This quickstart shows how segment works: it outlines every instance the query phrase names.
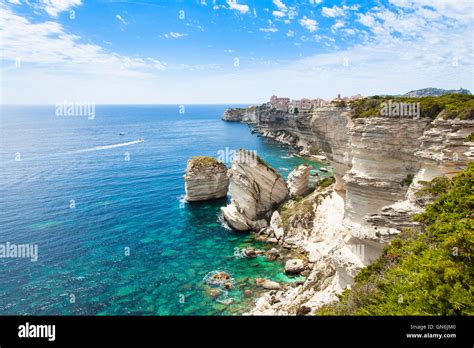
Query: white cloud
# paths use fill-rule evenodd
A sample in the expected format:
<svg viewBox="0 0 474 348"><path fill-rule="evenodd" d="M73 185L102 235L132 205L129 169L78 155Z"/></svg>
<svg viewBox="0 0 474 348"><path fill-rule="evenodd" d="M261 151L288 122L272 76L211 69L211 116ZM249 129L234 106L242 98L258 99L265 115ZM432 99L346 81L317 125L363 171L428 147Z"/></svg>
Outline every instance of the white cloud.
<svg viewBox="0 0 474 348"><path fill-rule="evenodd" d="M347 29L342 29L343 32L349 35L353 35L357 33L356 32L355 30L350 28L345 28Z"/></svg>
<svg viewBox="0 0 474 348"><path fill-rule="evenodd" d="M322 15L326 17L335 17L344 16L345 14L344 10L336 5L331 8L327 7L323 7L322 10Z"/></svg>
<svg viewBox="0 0 474 348"><path fill-rule="evenodd" d="M287 37L293 37L295 36L295 32L291 30L288 30L288 32L286 34Z"/></svg>
<svg viewBox="0 0 474 348"><path fill-rule="evenodd" d="M275 28L260 28L259 31L264 32L276 32L279 30Z"/></svg>
<svg viewBox="0 0 474 348"><path fill-rule="evenodd" d="M20 60L23 68L41 69L58 73L62 71L72 75L80 74L99 74L103 76L110 74L115 74L125 76L142 76L157 68L156 62L148 62L139 58L132 58L104 50L101 46L88 43L81 43L81 37L66 32L62 25L56 22L50 21L34 23L23 17L14 14L10 9L0 6L0 30L2 37L0 44L3 60L8 61Z"/></svg>
<svg viewBox="0 0 474 348"><path fill-rule="evenodd" d="M337 20L334 25L331 26L331 31L335 32L336 31L341 28L345 26L345 25L344 21L340 20Z"/></svg>
<svg viewBox="0 0 474 348"><path fill-rule="evenodd" d="M127 25L128 25L128 22L125 21L122 16L117 14L116 16L115 14L115 18L119 20L122 24Z"/></svg>
<svg viewBox="0 0 474 348"><path fill-rule="evenodd" d="M50 15L54 17L57 17L60 12L68 11L69 10L74 7L82 5L82 4L81 0L41 0L41 4L46 12Z"/></svg>
<svg viewBox="0 0 474 348"><path fill-rule="evenodd" d="M167 64L155 59L148 57L147 59L154 67L156 69L161 71L166 70L167 66Z"/></svg>
<svg viewBox="0 0 474 348"><path fill-rule="evenodd" d="M164 37L168 39L178 39L186 36L189 34L183 33L175 32L172 32L164 34Z"/></svg>
<svg viewBox="0 0 474 348"><path fill-rule="evenodd" d="M433 12L438 14L439 18L443 16L449 18L460 20L464 22L472 21L473 11L473 4L472 0L401 0L389 0L389 2L399 7L406 8L410 10L414 10L421 13L425 11L431 11L425 7L427 7L435 9L431 13L433 16Z"/></svg>
<svg viewBox="0 0 474 348"><path fill-rule="evenodd" d="M287 8L285 4L280 0L273 0L273 3L277 6L280 11L288 10L287 9Z"/></svg>
<svg viewBox="0 0 474 348"><path fill-rule="evenodd" d="M248 5L243 4L239 4L238 5L237 0L227 0L227 3L229 7L231 10L235 10L243 14L247 13L249 10L249 9Z"/></svg>
<svg viewBox="0 0 474 348"><path fill-rule="evenodd" d="M250 103L264 102L272 93L297 98L304 96L331 98L340 93L344 95L399 94L413 89L425 87L457 88L462 87L473 90L474 55L471 41L473 24L466 15L449 5L442 5L434 0L429 8L418 7L414 9L402 7L403 16L383 6L379 6L359 15L359 21L367 27L361 31L344 27L337 28L338 33L371 35L369 39L354 47L292 61L279 62L267 67L242 66L228 74L217 66L197 66L183 65L181 76L176 66L168 65L157 58L132 58L108 51L97 45L83 43L81 38L68 32L58 23L51 21L35 23L0 8L0 26L3 41L0 45L4 62L2 70L2 83L3 103L42 103L74 98L99 103ZM319 23L304 16L300 23L305 29L316 31ZM23 62L20 69L8 68L7 63L23 56ZM470 14L469 6L459 5L465 13ZM345 57L349 58L349 67L343 64ZM289 29L285 34L290 37L295 33ZM412 0L402 0L408 4L416 2ZM416 0L419 5L424 0Z"/></svg>
<svg viewBox="0 0 474 348"><path fill-rule="evenodd" d="M374 27L375 25L375 18L370 14L358 14L358 18L359 17L357 21L367 27Z"/></svg>
<svg viewBox="0 0 474 348"><path fill-rule="evenodd" d="M310 19L305 16L304 17L304 18L299 21L300 25L304 27L306 29L311 32L313 32L317 30L317 24L318 24L316 20Z"/></svg>
<svg viewBox="0 0 474 348"><path fill-rule="evenodd" d="M321 12L323 16L328 17L334 18L337 17L345 17L348 13L348 11L355 11L359 9L360 7L359 5L355 5L351 6L344 5L341 7L334 5L332 8L328 7L323 7Z"/></svg>
<svg viewBox="0 0 474 348"><path fill-rule="evenodd" d="M283 12L281 11L273 11L272 13L275 17L280 18L284 17L285 16L287 15Z"/></svg>

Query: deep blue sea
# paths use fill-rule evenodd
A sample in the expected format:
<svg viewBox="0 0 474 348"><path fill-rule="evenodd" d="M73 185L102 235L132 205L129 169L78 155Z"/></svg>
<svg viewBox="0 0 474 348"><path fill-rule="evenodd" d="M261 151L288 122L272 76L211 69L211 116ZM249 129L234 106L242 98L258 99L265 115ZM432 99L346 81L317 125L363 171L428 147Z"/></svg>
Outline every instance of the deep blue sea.
<svg viewBox="0 0 474 348"><path fill-rule="evenodd" d="M227 200L190 204L183 202L184 188L183 176L187 161L191 156L202 155L218 157L219 153L243 148L253 150L286 177L290 170L305 160L292 156L292 150L250 133L248 125L221 121L220 116L229 105L186 105L183 115L177 105L159 106L96 106L94 120L83 116L56 116L55 106L1 106L0 133L0 243L33 244L38 245L38 261L22 258L0 258L0 315L217 315L240 314L251 306L260 290L255 287L255 278L262 277L281 282L295 281L284 276L282 264L268 261L261 257L250 259L241 258L236 250L251 245L266 249L271 246L253 243L249 233L238 233L224 227L219 216L220 208ZM225 270L235 279L235 289L212 299L203 280L208 272ZM252 290L252 297L244 296L244 290ZM134 142L142 137L144 142Z"/></svg>

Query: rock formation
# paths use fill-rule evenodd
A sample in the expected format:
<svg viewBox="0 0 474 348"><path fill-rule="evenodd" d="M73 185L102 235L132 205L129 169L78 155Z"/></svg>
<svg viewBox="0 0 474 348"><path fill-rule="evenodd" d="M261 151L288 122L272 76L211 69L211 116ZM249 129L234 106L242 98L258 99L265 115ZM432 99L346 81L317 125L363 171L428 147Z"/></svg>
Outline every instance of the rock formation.
<svg viewBox="0 0 474 348"><path fill-rule="evenodd" d="M290 259L285 263L284 272L288 274L298 274L302 272L305 269L303 260L297 259Z"/></svg>
<svg viewBox="0 0 474 348"><path fill-rule="evenodd" d="M233 122L234 122L257 123L258 114L257 107L249 107L247 108L243 108L227 109L224 113L222 119L226 121Z"/></svg>
<svg viewBox="0 0 474 348"><path fill-rule="evenodd" d="M245 150L240 150L236 155L229 171L230 184L229 187L229 192L232 199L228 206L221 208L223 216L230 226L235 229L243 231L256 229L258 230L267 225L266 218L268 218L267 213L274 207L283 201L288 195L288 189L285 181L274 169L269 166L253 153Z"/></svg>
<svg viewBox="0 0 474 348"><path fill-rule="evenodd" d="M184 175L185 185L185 199L188 201L201 201L225 197L227 194L229 181L227 175L227 167L221 162L211 157L200 156L196 156L187 161L186 174Z"/></svg>
<svg viewBox="0 0 474 348"><path fill-rule="evenodd" d="M306 164L301 164L288 175L288 185L290 196L291 197L301 196L307 192L309 187L309 181L311 166Z"/></svg>
<svg viewBox="0 0 474 348"><path fill-rule="evenodd" d="M327 189L317 190L299 201L289 201L272 217L270 226L258 232L257 237L290 249L296 249L308 256L309 275L304 283L284 290L269 292L260 297L250 314L283 314L312 313L323 304L333 301L336 295L352 284L353 278L361 268L371 263L380 256L384 245L392 240L403 228L413 226L411 216L424 210L413 194L421 187L420 182L432 180L435 176L446 175L450 177L464 169L469 161L474 161L474 143L466 140L474 131L474 120L443 119L441 114L434 120L426 118L373 117L367 118L354 118L354 112L349 108L332 105L316 107L309 112L293 114L275 110L265 104L252 109L252 121L261 134L286 143L290 142L298 149L312 147L320 148L332 167L337 182ZM233 115L233 120L238 121L240 111Z"/></svg>

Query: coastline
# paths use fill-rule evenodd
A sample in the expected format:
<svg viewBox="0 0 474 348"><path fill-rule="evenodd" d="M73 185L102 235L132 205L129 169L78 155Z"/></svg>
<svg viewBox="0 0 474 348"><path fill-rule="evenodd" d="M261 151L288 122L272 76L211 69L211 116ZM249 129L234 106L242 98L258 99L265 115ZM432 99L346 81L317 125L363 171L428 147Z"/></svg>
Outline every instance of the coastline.
<svg viewBox="0 0 474 348"><path fill-rule="evenodd" d="M416 194L423 184L439 176L451 177L465 168L474 155L469 149L470 143L465 140L474 129L474 121L466 120L421 117L409 118L377 117L357 118L354 110L346 105L324 105L296 115L271 102L257 106L227 110L221 118L225 121L247 123L251 133L268 138L295 149L299 155L315 155L329 161L336 181L302 198L286 200L276 211L272 209L268 214L278 214L287 221L280 219L269 227L270 234L264 229L252 235L262 241L266 241L302 253L304 261L306 281L290 289L275 289L267 292L257 299L254 308L244 314L253 315L300 315L315 314L321 306L337 300L336 295L351 286L357 273L380 257L384 248L406 228L416 227L417 223L412 221L411 217L423 211L426 203L416 200ZM277 230L281 238L275 238Z"/></svg>

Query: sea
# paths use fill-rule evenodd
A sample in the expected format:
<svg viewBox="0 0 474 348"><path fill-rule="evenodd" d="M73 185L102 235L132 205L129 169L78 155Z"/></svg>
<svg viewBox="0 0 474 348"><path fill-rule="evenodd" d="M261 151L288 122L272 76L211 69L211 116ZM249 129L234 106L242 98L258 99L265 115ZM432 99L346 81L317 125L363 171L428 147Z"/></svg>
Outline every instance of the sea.
<svg viewBox="0 0 474 348"><path fill-rule="evenodd" d="M59 113L56 106L3 106L0 116L0 315L239 315L250 309L262 290L255 283L256 278L264 278L283 283L291 283L302 279L286 276L280 261L266 261L264 257L249 259L242 257L242 249L250 246L266 250L272 246L253 241L250 233L233 231L222 220L219 209L227 203L229 198L206 202L188 203L184 201L184 173L189 157L200 155L217 157L230 165L234 151L245 149L254 151L285 177L296 166L309 160L298 157L292 149L251 133L248 125L221 121L224 109L243 105L95 105L94 115ZM215 292L205 281L211 273L225 270L232 277L233 289ZM19 252L23 245L36 249L36 258ZM316 170L323 164L309 162Z"/></svg>

